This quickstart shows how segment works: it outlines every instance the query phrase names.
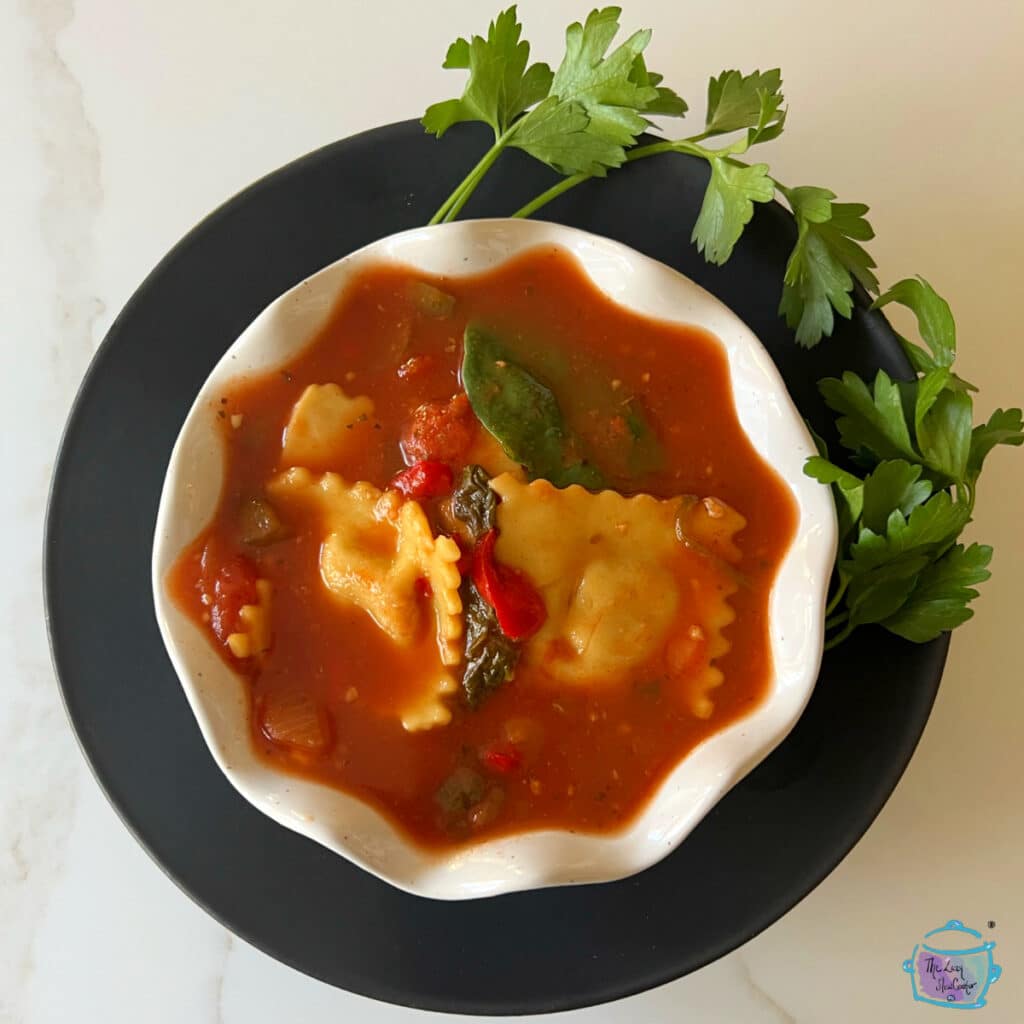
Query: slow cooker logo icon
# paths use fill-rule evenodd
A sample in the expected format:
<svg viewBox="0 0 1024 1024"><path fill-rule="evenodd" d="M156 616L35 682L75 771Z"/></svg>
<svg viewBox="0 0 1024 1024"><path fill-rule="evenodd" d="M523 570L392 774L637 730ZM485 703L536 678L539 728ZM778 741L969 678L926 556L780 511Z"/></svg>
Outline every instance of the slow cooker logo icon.
<svg viewBox="0 0 1024 1024"><path fill-rule="evenodd" d="M914 1000L955 1009L976 1009L986 1006L986 994L990 986L999 979L1003 969L993 961L994 941L984 941L981 933L956 920L951 920L944 925L925 934L924 940L915 946L911 958L904 961L901 968L911 976Z"/></svg>

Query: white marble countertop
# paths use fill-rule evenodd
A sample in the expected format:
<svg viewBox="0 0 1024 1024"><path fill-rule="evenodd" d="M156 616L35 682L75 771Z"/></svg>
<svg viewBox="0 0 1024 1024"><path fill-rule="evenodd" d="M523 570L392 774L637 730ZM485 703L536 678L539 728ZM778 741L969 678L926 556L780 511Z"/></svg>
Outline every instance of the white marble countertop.
<svg viewBox="0 0 1024 1024"><path fill-rule="evenodd" d="M0 490L0 522L6 539L0 665L0 1023L348 1022L408 1024L440 1017L373 1003L308 979L233 938L187 899L143 853L107 805L76 746L59 700L44 635L40 581L41 515L58 438L77 383L113 317L158 258L208 210L264 172L339 136L420 113L424 104L461 86L438 65L453 34L479 29L492 8L470 0L273 3L135 0L12 0L0 7L0 241L4 355L3 452L11 481ZM707 75L727 66L783 66L792 118L769 158L783 180L805 179L871 204L882 281L924 272L952 302L960 327L962 373L982 386L981 411L1024 400L1024 352L1015 309L1024 263L1024 137L1017 112L1024 8L1018 0L868 0L853 7L798 0L751 6L633 0L626 21L655 26L652 60L699 109ZM923 932L957 916L995 938L1004 974L983 1012L992 1023L1024 1020L1024 804L1022 800L1024 689L1018 648L1024 565L1024 456L997 450L986 476L973 536L995 545L994 571L971 623L958 632L933 716L907 773L875 825L831 877L779 922L735 953L679 982L616 1004L558 1016L574 1022L898 1022L941 1017L942 1010L914 1003L900 964ZM588 8L565 0L524 0L520 9L538 51L555 53L563 26Z"/></svg>

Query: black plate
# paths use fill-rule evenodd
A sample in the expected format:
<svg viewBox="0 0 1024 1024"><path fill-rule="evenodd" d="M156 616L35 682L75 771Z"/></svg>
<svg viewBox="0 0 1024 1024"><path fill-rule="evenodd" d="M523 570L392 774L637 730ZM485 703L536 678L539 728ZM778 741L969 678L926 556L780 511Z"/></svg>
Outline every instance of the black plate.
<svg viewBox="0 0 1024 1024"><path fill-rule="evenodd" d="M677 851L651 870L619 883L540 891L452 905L405 895L260 814L233 791L209 755L157 633L150 590L151 543L158 498L172 444L195 394L220 355L264 306L308 274L378 237L424 223L486 146L486 135L470 126L454 130L439 144L411 121L374 130L317 151L265 178L220 208L179 243L142 285L109 332L81 387L60 452L48 510L45 581L53 655L71 720L99 781L126 824L166 873L225 926L270 955L334 985L374 998L426 1009L493 1014L555 1011L622 997L683 975L734 949L787 911L823 879L858 840L888 798L918 742L936 692L948 644L942 640L921 648L865 630L827 659L810 706L786 742L720 803ZM861 309L813 352L798 351L776 311L793 225L781 207L761 207L727 266L708 267L688 241L708 173L702 163L680 156L638 162L608 180L578 188L544 211L547 217L620 240L686 273L737 311L770 349L799 407L820 430L827 421L813 381L845 369L906 371L894 336L882 316ZM551 183L551 173L514 151L504 156L466 210L467 215L505 215Z"/></svg>

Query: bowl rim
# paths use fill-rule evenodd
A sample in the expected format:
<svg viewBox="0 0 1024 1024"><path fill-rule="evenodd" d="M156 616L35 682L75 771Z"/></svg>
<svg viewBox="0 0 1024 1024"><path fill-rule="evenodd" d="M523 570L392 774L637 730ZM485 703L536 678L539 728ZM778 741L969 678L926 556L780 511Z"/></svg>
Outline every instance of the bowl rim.
<svg viewBox="0 0 1024 1024"><path fill-rule="evenodd" d="M456 248L481 237L513 246L484 267L461 268L466 274L494 268L527 250L551 243L575 254L587 276L605 291L580 253L581 247L654 276L662 286L671 280L730 330L728 339L699 320L689 320L714 334L726 350L736 412L742 425L745 406L737 392L737 356L750 359L747 369L765 384L800 459L814 451L813 441L768 353L747 325L718 299L684 275L619 242L575 228L538 220L492 218L413 228L377 239L316 271L270 302L224 352L200 388L176 438L162 487L154 534L151 581L160 634L212 757L231 784L244 799L282 825L318 842L404 892L440 899L464 899L556 885L616 880L650 867L674 849L718 801L785 738L802 713L813 690L823 651L825 601L837 543L835 513L829 489L801 475L786 475L762 450L766 439L747 432L750 441L790 490L798 511L798 524L772 587L768 611L773 659L780 653L774 623L791 602L779 594L783 570L802 552L804 570L815 581L804 608L807 628L799 654L803 669L790 681L782 716L770 732L761 732L744 756L719 765L711 777L692 789L688 814L671 828L654 828L644 822L701 751L720 746L726 735L746 737L770 705L778 707L779 675L774 671L769 694L748 715L709 736L679 761L637 815L619 832L608 834L573 833L552 829L521 833L450 850L433 851L419 847L385 817L356 798L318 782L276 772L251 754L258 782L238 766L239 748L224 744L224 721L208 703L207 684L198 683L193 655L185 651L180 633L184 616L165 589L166 572L185 546L169 541L182 491L191 485L182 477L191 435L218 387L239 374L238 357L288 304L338 275L343 280L365 263L382 261L417 266L409 258L397 259L388 251L437 246L439 238ZM283 803L281 791L264 791L270 774L285 793L296 790L314 792L366 824L370 819L384 841L362 846L351 834L356 828L338 830ZM309 332L275 360L261 362L258 373L287 361L309 342ZM202 637L209 655L241 686L241 679L218 658L205 635L189 622L196 637ZM247 704L239 691L232 703L244 706L243 742L248 744ZM489 878L473 877L466 865L491 865ZM396 851L403 853L404 870L384 866ZM323 312L330 311L340 293L336 286ZM635 304L612 295L618 303L637 312ZM664 314L656 319L681 320Z"/></svg>

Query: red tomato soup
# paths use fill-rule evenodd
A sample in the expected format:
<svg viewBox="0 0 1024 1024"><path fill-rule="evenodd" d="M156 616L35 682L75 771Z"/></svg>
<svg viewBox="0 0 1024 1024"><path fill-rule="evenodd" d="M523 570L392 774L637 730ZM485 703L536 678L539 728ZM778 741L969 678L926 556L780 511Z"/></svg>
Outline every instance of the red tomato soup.
<svg viewBox="0 0 1024 1024"><path fill-rule="evenodd" d="M389 264L366 270L349 283L325 326L301 353L274 373L237 380L215 403L226 446L225 482L215 517L171 570L169 589L248 686L252 745L273 767L334 786L371 804L423 847L442 848L542 827L609 834L638 814L664 777L696 744L752 710L764 697L772 669L768 631L769 590L795 529L796 509L787 487L755 451L737 420L720 342L700 329L646 319L614 304L594 287L569 253L545 246L480 276L435 278Z"/></svg>

